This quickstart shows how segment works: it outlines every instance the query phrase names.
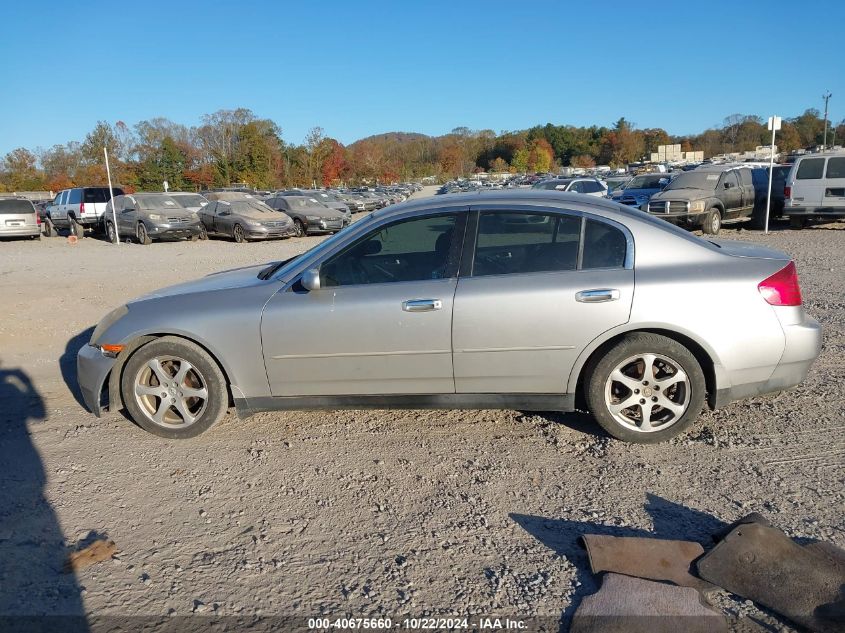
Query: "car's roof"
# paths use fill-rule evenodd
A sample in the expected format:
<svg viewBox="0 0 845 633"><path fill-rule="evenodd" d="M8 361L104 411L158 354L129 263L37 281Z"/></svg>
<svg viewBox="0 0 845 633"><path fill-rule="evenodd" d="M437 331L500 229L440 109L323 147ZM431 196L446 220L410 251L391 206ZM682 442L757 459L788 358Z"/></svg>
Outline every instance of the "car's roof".
<svg viewBox="0 0 845 633"><path fill-rule="evenodd" d="M693 172L716 173L721 173L727 171L744 168L753 169L752 165L744 164L735 164L715 165L709 165L696 168Z"/></svg>

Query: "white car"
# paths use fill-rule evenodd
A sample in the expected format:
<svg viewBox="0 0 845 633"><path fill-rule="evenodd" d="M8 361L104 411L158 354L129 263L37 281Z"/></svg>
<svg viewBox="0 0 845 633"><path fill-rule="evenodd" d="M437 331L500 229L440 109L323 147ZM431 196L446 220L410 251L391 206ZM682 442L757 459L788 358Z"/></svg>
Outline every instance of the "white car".
<svg viewBox="0 0 845 633"><path fill-rule="evenodd" d="M531 189L548 190L554 190L580 193L596 197L606 197L608 188L605 183L595 178L587 177L575 177L573 178L553 178L541 181L533 185Z"/></svg>

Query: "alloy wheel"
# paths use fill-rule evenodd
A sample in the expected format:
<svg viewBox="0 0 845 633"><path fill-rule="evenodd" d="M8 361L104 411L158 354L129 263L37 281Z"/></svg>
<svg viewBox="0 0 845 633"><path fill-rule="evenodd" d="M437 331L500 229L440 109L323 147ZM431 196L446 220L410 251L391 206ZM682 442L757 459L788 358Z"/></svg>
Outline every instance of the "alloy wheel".
<svg viewBox="0 0 845 633"><path fill-rule="evenodd" d="M661 431L677 423L688 410L690 402L690 380L678 362L665 355L646 353L627 358L618 364L610 374L605 385L605 403L613 418L625 428L642 433Z"/></svg>
<svg viewBox="0 0 845 633"><path fill-rule="evenodd" d="M170 356L152 358L138 372L134 381L134 393L136 402L148 419L154 423L165 428L186 427L194 424L206 409L209 395L206 380L197 367L182 358Z"/></svg>

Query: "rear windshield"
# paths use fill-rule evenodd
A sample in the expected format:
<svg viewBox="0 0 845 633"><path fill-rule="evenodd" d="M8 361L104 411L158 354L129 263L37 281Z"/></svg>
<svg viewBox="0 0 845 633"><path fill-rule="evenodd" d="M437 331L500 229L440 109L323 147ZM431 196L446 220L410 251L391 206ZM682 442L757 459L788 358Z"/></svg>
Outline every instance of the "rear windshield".
<svg viewBox="0 0 845 633"><path fill-rule="evenodd" d="M88 203L107 203L111 198L109 189L104 187L100 188L88 188L84 189L84 197L83 202ZM122 195L125 193L121 188L113 188L112 190L115 196Z"/></svg>
<svg viewBox="0 0 845 633"><path fill-rule="evenodd" d="M0 214L20 214L35 213L35 210L32 204L29 200L21 199L0 199Z"/></svg>
<svg viewBox="0 0 845 633"><path fill-rule="evenodd" d="M256 199L251 199L247 200L242 200L232 201L230 204L232 210L236 213L243 212L247 212L251 210L267 213L275 213L275 210L264 203Z"/></svg>

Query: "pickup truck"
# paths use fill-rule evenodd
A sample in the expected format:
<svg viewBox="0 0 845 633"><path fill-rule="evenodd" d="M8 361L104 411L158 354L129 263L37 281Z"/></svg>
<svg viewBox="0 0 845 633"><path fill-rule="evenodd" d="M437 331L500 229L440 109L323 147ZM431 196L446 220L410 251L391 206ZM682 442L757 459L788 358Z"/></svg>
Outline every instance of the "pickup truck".
<svg viewBox="0 0 845 633"><path fill-rule="evenodd" d="M649 214L663 218L673 223L701 229L705 233L714 235L718 233L723 223L750 219L754 209L756 192L753 181L751 167L735 166L707 166L679 174L665 188L650 199L648 205Z"/></svg>

